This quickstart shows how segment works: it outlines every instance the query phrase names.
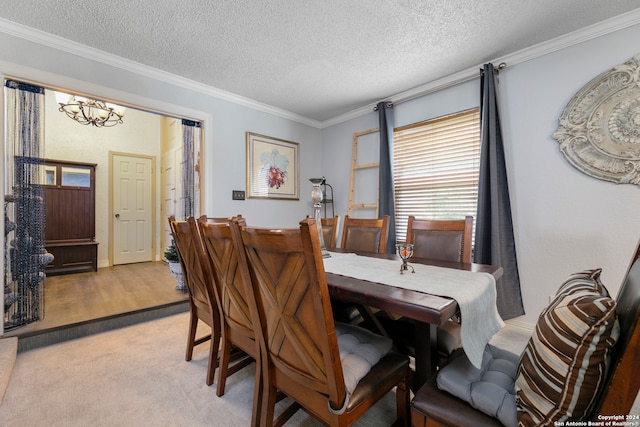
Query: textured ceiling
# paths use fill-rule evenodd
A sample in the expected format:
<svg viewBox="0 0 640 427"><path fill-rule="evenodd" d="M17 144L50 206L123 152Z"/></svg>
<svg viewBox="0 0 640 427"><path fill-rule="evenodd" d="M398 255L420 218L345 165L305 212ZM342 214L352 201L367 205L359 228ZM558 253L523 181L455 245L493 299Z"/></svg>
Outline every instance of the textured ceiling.
<svg viewBox="0 0 640 427"><path fill-rule="evenodd" d="M62 37L167 72L318 121L324 121L449 75L507 55L587 26L638 8L638 0L262 0L137 0L19 0L0 0L0 17Z"/></svg>

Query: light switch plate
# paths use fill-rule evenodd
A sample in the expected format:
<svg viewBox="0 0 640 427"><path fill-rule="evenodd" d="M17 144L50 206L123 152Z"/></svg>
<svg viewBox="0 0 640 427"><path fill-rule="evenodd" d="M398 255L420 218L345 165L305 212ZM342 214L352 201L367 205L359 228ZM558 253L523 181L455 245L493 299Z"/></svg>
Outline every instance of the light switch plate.
<svg viewBox="0 0 640 427"><path fill-rule="evenodd" d="M233 190L232 193L232 199L235 200L245 200L245 191L239 190Z"/></svg>

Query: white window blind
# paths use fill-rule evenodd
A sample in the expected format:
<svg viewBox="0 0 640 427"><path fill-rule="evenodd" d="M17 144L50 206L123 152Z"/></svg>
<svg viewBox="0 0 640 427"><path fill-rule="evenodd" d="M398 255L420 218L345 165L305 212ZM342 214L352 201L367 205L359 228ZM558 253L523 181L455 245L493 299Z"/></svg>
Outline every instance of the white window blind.
<svg viewBox="0 0 640 427"><path fill-rule="evenodd" d="M477 190L479 170L480 146L479 107L469 110L394 129L394 168L396 223L396 235L398 241L405 241L408 216L413 215L419 219L460 219L468 215L473 216L475 221L477 202Z"/></svg>

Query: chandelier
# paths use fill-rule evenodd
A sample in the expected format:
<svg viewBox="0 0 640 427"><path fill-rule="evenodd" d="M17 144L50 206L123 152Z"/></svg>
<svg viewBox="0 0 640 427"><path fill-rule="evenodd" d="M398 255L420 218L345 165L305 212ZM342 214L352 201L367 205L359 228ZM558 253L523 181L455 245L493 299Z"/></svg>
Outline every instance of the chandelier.
<svg viewBox="0 0 640 427"><path fill-rule="evenodd" d="M123 119L125 108L121 106L79 96L71 95L64 93L56 92L56 100L60 106L59 111L64 113L72 119L83 125L92 125L98 127L110 127L123 123Z"/></svg>

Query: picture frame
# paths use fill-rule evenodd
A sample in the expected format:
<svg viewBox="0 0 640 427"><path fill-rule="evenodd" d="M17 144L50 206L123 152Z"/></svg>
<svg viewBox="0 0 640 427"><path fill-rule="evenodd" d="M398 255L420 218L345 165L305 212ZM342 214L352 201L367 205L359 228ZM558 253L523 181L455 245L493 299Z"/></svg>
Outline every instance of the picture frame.
<svg viewBox="0 0 640 427"><path fill-rule="evenodd" d="M249 132L246 132L247 182L247 198L268 199L299 200L299 143Z"/></svg>

